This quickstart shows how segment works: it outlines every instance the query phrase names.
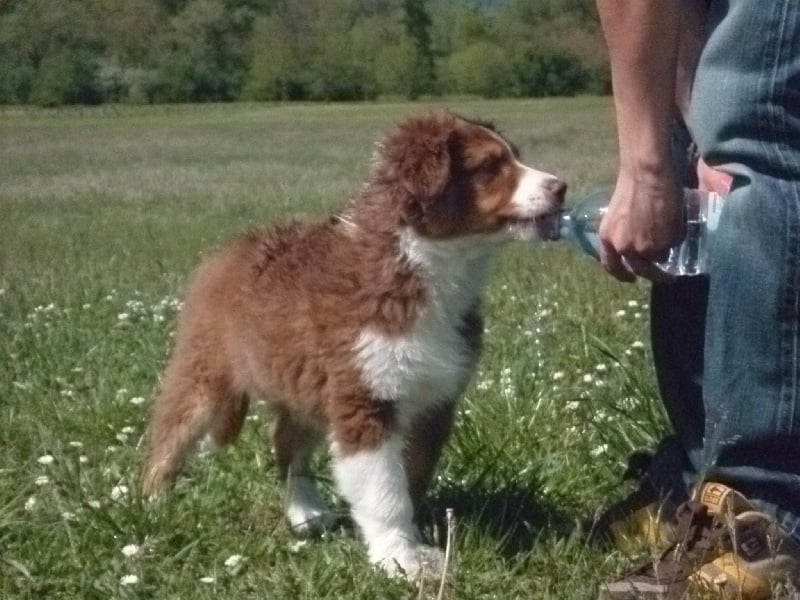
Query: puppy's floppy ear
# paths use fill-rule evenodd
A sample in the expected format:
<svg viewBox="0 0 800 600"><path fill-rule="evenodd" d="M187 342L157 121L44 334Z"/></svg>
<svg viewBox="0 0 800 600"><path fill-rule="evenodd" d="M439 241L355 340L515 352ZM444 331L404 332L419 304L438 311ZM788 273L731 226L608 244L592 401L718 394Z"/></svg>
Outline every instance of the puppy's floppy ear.
<svg viewBox="0 0 800 600"><path fill-rule="evenodd" d="M401 192L409 222L417 222L424 214L426 207L443 196L448 183L453 176L454 160L454 151L458 137L456 117L448 113L413 118L400 125L385 141L379 159L383 177L388 180Z"/></svg>
<svg viewBox="0 0 800 600"><path fill-rule="evenodd" d="M425 138L415 140L413 145L409 147L403 160L400 172L400 179L401 183L411 198L424 206L441 197L452 173L452 151L455 132L451 131L438 132L435 136L426 132L422 134Z"/></svg>

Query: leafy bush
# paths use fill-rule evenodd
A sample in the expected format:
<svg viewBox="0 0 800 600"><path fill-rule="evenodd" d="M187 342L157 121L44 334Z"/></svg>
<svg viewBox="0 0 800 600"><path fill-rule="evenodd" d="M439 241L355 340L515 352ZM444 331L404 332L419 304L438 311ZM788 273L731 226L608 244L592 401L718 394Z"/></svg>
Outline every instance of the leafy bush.
<svg viewBox="0 0 800 600"><path fill-rule="evenodd" d="M407 97L412 94L416 69L416 50L410 40L403 38L396 44L385 44L378 52L374 67L374 74L380 93L390 95L401 95Z"/></svg>
<svg viewBox="0 0 800 600"><path fill-rule="evenodd" d="M484 41L480 41L472 44L450 56L444 67L444 76L446 84L458 93L475 94L487 97L495 97L506 95L510 88L510 79L511 73L506 52L495 43Z"/></svg>
<svg viewBox="0 0 800 600"><path fill-rule="evenodd" d="M543 50L545 51L528 50L518 60L513 63L512 72L511 94L515 96L530 97L553 96L571 96L586 90L588 81L587 71L576 57L566 52Z"/></svg>
<svg viewBox="0 0 800 600"><path fill-rule="evenodd" d="M264 17L257 20L253 28L252 54L249 70L246 77L243 94L247 100L296 100L305 99L307 85L297 66L290 44L278 20L272 17Z"/></svg>
<svg viewBox="0 0 800 600"><path fill-rule="evenodd" d="M31 61L18 53L6 52L0 52L0 104L14 104L27 103L30 97L33 80L36 72Z"/></svg>
<svg viewBox="0 0 800 600"><path fill-rule="evenodd" d="M104 100L102 90L97 76L99 67L97 56L87 49L70 50L64 49L45 56L33 78L30 100L42 106L59 106L67 104L99 104Z"/></svg>

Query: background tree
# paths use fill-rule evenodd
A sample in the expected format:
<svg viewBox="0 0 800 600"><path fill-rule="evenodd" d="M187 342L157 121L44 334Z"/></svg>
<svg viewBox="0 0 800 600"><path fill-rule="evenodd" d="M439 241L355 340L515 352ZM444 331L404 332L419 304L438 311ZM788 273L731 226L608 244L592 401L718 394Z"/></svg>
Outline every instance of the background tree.
<svg viewBox="0 0 800 600"><path fill-rule="evenodd" d="M169 23L159 42L157 62L158 72L157 80L150 91L151 99L155 101L229 101L239 97L246 70L245 42L253 21L252 15L246 7L235 10L230 9L222 0L195 0L187 3L183 9L170 19Z"/></svg>
<svg viewBox="0 0 800 600"><path fill-rule="evenodd" d="M413 83L409 92L409 96L412 100L424 93L429 93L433 91L436 79L435 75L434 60L430 33L431 19L427 12L424 0L403 0L404 22L407 33L415 48L415 69Z"/></svg>

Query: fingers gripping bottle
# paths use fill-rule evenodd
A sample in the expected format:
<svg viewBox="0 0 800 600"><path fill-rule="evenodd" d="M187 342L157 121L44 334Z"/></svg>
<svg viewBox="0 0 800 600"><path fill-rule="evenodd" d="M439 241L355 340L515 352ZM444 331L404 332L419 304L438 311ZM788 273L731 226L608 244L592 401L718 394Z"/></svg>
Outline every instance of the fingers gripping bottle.
<svg viewBox="0 0 800 600"><path fill-rule="evenodd" d="M708 273L708 240L716 229L724 197L714 192L708 192L692 189L684 189L683 195L685 224L684 228L685 236L679 244L671 248L665 261L658 263L659 267L669 275L678 276L694 276ZM567 240L587 254L599 261L601 248L598 231L601 222L613 193L613 188L605 188L592 194L573 208L564 211L559 215L558 230L558 237Z"/></svg>

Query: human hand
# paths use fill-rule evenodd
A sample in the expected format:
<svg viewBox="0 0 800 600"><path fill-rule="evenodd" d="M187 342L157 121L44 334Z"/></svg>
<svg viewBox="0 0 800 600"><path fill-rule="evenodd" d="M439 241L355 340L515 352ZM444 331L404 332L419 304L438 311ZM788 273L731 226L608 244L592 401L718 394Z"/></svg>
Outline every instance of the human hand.
<svg viewBox="0 0 800 600"><path fill-rule="evenodd" d="M674 279L656 265L656 261L665 259L667 250L679 242L683 234L683 220L682 191L670 167L661 171L642 175L621 171L607 211L600 225L599 234L601 245L601 261L605 269L620 281L633 282L638 276L660 284Z"/></svg>

